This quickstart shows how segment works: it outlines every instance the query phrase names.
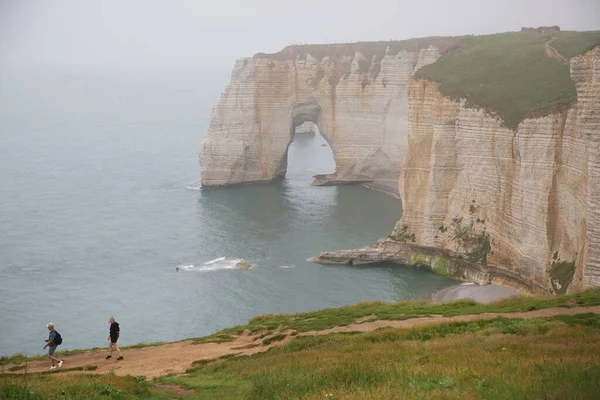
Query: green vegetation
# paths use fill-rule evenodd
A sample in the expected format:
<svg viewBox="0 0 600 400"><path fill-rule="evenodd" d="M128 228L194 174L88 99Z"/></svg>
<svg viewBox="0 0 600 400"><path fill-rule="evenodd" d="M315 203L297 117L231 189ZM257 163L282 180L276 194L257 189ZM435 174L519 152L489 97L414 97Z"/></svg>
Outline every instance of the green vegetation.
<svg viewBox="0 0 600 400"><path fill-rule="evenodd" d="M563 56L569 59L592 49L600 44L600 31L574 32L576 31L562 31L556 34L555 33L556 38L551 45Z"/></svg>
<svg viewBox="0 0 600 400"><path fill-rule="evenodd" d="M528 311L556 307L592 306L600 304L600 288L594 288L577 294L542 297L519 297L509 298L488 304L479 303L472 300L461 300L440 304L423 301L407 301L394 303L374 302L365 302L355 305L296 314L269 314L253 318L247 325L227 329L206 338L194 339L201 343L214 341L221 342L225 341L221 335L226 334L233 340L233 332L241 333L246 330L256 333L262 332L258 339L266 338L273 331L277 329L281 332L288 330L295 332L303 332L323 330L339 326L346 326L360 318L369 317L380 320L403 320L411 318L435 315L452 316L493 312L513 312Z"/></svg>
<svg viewBox="0 0 600 400"><path fill-rule="evenodd" d="M441 93L456 99L465 98L468 106L482 108L491 113L500 117L508 128L513 129L530 113L543 113L551 109L568 106L576 100L576 92L574 83L570 77L569 66L556 59L547 56L544 44L552 38L552 33L521 32L469 37L459 41L456 46L445 53L434 63L423 67L414 75L440 83L439 88ZM551 45L564 56L571 57L600 44L600 34L596 32L561 32L553 34L558 38Z"/></svg>
<svg viewBox="0 0 600 400"><path fill-rule="evenodd" d="M20 364L33 361L43 360L49 357L46 355L29 355L18 353L8 357L4 356L0 356L0 367L8 364ZM105 348L96 347L89 349L68 349L64 350L59 347L56 353L61 356L67 356L79 354L86 351L95 350L102 350ZM134 348L140 348L154 346L158 346L164 344L164 342L157 342L155 343L141 343L133 345L125 346L119 346L123 350Z"/></svg>
<svg viewBox="0 0 600 400"><path fill-rule="evenodd" d="M600 381L596 378L600 372L600 316L592 313L525 320L499 317L493 319L446 323L407 329L383 328L368 334L350 333L295 337L286 344L255 355L229 354L213 360L198 360L185 374L162 377L149 384L143 377L118 377L113 374L97 375L47 372L36 374L0 374L0 398L13 399L165 399L169 398L212 399L384 399L467 398L559 398L584 399L600 397ZM282 328L298 331L318 330L349 323L360 317L383 319L400 319L425 315L453 315L534 310L554 306L600 305L600 287L573 295L561 295L549 298L512 298L486 305L470 301L437 304L422 302L384 303L376 302L294 315L268 315L255 318L245 327L231 328L231 333L247 329L265 334L269 343L287 338ZM228 334L219 333L211 336L218 341ZM82 370L75 368L63 372Z"/></svg>
<svg viewBox="0 0 600 400"><path fill-rule="evenodd" d="M264 345L268 345L274 342L280 341L285 339L288 336L284 334L277 334L262 340L262 344Z"/></svg>
<svg viewBox="0 0 600 400"><path fill-rule="evenodd" d="M555 294L564 294L572 281L575 273L576 267L574 261L570 262L565 261L561 261L558 257L558 252L555 253L556 257L552 260L552 266L549 273L550 277L550 281L549 284Z"/></svg>
<svg viewBox="0 0 600 400"><path fill-rule="evenodd" d="M296 338L284 346L250 357L237 357L200 364L183 375L161 378L160 382L195 390L194 398L205 399L368 399L487 398L491 399L522 398L559 398L584 399L600 397L600 381L596 378L600 372L600 318L594 313L573 316L527 320L499 318L493 320L456 323L404 330L386 329L369 334L312 336Z"/></svg>
<svg viewBox="0 0 600 400"><path fill-rule="evenodd" d="M476 263L487 264L487 256L492 251L490 235L486 232L485 228L481 231L474 229L475 223L473 215L480 209L472 204L470 206L470 223L463 225L463 217L459 218L454 218L451 226L452 230L452 239L457 247L457 253L465 255L468 260ZM485 221L477 218L477 223L485 224Z"/></svg>
<svg viewBox="0 0 600 400"><path fill-rule="evenodd" d="M412 242L412 243L416 242L416 237L414 233L409 233L408 230L408 226L404 224L400 232L397 231L392 234L390 238L391 238L402 243Z"/></svg>
<svg viewBox="0 0 600 400"><path fill-rule="evenodd" d="M237 335L241 334L245 330L237 327L229 328L225 329L212 335L200 338L196 338L192 339L195 343L199 344L206 343L220 343L233 341Z"/></svg>
<svg viewBox="0 0 600 400"><path fill-rule="evenodd" d="M5 374L0 376L0 398L11 400L79 399L88 399L92 400L99 399L146 399L151 397L150 385L146 381L144 377L118 377L113 374L93 375L36 374L18 375Z"/></svg>
<svg viewBox="0 0 600 400"><path fill-rule="evenodd" d="M463 37L426 37L395 41L358 42L352 43L330 44L317 44L295 45L285 47L282 51L272 54L260 53L256 54L253 58L268 58L281 61L299 59L304 60L308 54L319 60L325 57L339 58L344 57L354 57L355 53L359 52L364 55L366 60L370 63L374 56L379 62L386 54L395 55L402 51L417 51L420 49L425 49L432 45L438 47L442 53ZM368 65L361 67L364 73L368 70Z"/></svg>
<svg viewBox="0 0 600 400"><path fill-rule="evenodd" d="M501 118L508 128L513 129L528 115L543 115L552 110L561 110L576 101L576 88L570 76L569 66L560 60L549 57L546 53L545 43L549 42L563 57L570 58L583 53L600 44L600 31L581 32L567 31L541 33L526 31L480 36L446 37L432 37L395 41L316 45L299 45L289 46L277 53L271 54L258 53L254 57L283 61L299 59L304 60L309 54L319 60L330 56L334 64L328 73L330 85L335 85L350 72L350 63L356 52L360 52L364 57L358 61L359 72L362 76L361 84L363 88L379 75L381 68L380 62L386 54L395 55L402 51L416 51L432 45L438 47L442 55L435 63L422 67L414 75L440 83L439 90L445 95L455 98L466 98L467 106L481 108ZM316 85L326 74L320 70L312 84Z"/></svg>

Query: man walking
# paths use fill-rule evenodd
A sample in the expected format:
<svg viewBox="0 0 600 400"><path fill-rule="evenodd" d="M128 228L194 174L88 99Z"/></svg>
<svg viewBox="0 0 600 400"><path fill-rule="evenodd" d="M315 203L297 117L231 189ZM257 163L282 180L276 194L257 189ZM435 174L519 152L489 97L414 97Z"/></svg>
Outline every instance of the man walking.
<svg viewBox="0 0 600 400"><path fill-rule="evenodd" d="M57 346L62 343L62 339L60 335L54 328L54 323L51 322L46 325L49 331L49 339L45 340L46 344L45 343L44 350L48 346L48 351L50 362L51 360L51 365L50 370L55 369L62 366L64 360L59 360L56 358L54 356Z"/></svg>

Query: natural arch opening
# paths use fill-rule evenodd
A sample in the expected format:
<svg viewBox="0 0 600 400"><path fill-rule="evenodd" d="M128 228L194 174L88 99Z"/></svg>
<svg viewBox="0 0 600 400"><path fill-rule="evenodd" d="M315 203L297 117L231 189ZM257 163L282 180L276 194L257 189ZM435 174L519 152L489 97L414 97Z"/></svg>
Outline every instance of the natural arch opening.
<svg viewBox="0 0 600 400"><path fill-rule="evenodd" d="M318 126L321 114L321 107L315 103L303 103L295 106L292 111L290 126L290 140L286 152L285 160L286 178L295 180L312 181L314 177L320 174L334 174L336 169L336 165L333 151L326 139L322 134Z"/></svg>

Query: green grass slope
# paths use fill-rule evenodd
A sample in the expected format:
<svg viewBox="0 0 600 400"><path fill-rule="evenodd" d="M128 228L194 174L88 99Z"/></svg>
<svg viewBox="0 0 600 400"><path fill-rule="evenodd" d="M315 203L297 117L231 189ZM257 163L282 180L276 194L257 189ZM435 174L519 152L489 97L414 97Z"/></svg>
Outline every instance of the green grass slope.
<svg viewBox="0 0 600 400"><path fill-rule="evenodd" d="M160 382L178 385L196 392L192 399L247 399L258 400L281 399L430 399L434 398L457 399L514 399L555 398L584 399L600 398L600 380L596 379L600 371L600 318L595 314L582 314L565 318L526 320L503 319L450 324L405 330L387 329L368 334L299 337L284 346L250 357L235 357L199 364L184 375L162 378Z"/></svg>
<svg viewBox="0 0 600 400"><path fill-rule="evenodd" d="M517 312L537 310L554 307L594 306L600 305L600 287L575 294L543 297L517 297L504 299L488 304L483 304L469 299L443 303L434 303L423 301L406 301L393 303L377 302L365 302L354 305L295 314L272 314L255 317L246 325L228 328L207 337L193 339L198 343L216 342L215 343L231 341L244 330L248 330L254 333L263 331L266 337L269 332L288 330L295 332L319 331L335 327L348 325L358 319L367 317L374 320L403 320L411 318L439 315L448 317L461 315L476 314L491 312Z"/></svg>
<svg viewBox="0 0 600 400"><path fill-rule="evenodd" d="M571 58L588 51L599 45L600 45L600 31L589 31L585 32L567 31L562 31L556 35L556 39L551 45L562 55L567 58Z"/></svg>
<svg viewBox="0 0 600 400"><path fill-rule="evenodd" d="M416 76L440 83L439 89L442 94L454 98L466 98L467 106L483 108L502 119L507 127L514 129L529 113L546 111L553 108L570 105L576 100L575 83L571 80L569 66L556 59L547 56L544 44L552 38L551 33L519 32L469 37L458 42L455 47L447 51L434 63L423 67L416 72ZM600 44L600 32L556 32L552 46L563 56L569 58L582 53Z"/></svg>
<svg viewBox="0 0 600 400"><path fill-rule="evenodd" d="M366 334L337 334L296 337L284 345L250 357L230 355L214 360L200 360L184 374L164 377L148 383L143 377L120 377L113 374L93 375L50 372L38 374L0 374L0 398L5 399L161 399L178 398L201 399L425 399L436 398L459 399L508 399L553 398L585 399L600 398L600 316L592 313L524 320L503 318L441 324L408 329L382 329ZM245 329L267 329L272 325L305 331L343 324L363 315L376 315L380 318L403 319L409 316L429 314L456 315L492 311L518 311L556 307L591 306L600 304L600 287L577 294L542 299L530 298L509 299L486 305L467 301L439 304L415 302L393 303L369 303L305 314L267 316L254 319ZM222 332L211 339L226 339L227 333ZM163 385L160 391L153 387L157 384Z"/></svg>

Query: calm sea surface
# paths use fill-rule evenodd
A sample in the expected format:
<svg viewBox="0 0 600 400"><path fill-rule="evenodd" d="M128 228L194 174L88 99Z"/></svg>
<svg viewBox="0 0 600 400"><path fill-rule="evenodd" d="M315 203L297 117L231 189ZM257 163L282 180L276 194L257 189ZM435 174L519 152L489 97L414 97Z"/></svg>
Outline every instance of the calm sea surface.
<svg viewBox="0 0 600 400"><path fill-rule="evenodd" d="M199 190L199 171L196 152L210 117L210 109L226 83L228 71L108 72L43 70L22 72L0 71L0 325L0 354L42 353L43 339L47 337L46 323L53 320L64 339L63 348L103 346L108 335L107 318L113 314L120 323L123 343L166 341L206 335L265 313L291 313L356 303L365 300L429 299L432 293L455 282L427 272L388 266L361 268L315 265L304 261L321 251L367 245L390 232L401 213L400 201L358 186L310 187L312 175L334 171L331 151L321 136L297 136L289 151L289 167L286 179L274 184L212 190ZM253 269L243 272L232 267L238 259L252 263Z"/></svg>

